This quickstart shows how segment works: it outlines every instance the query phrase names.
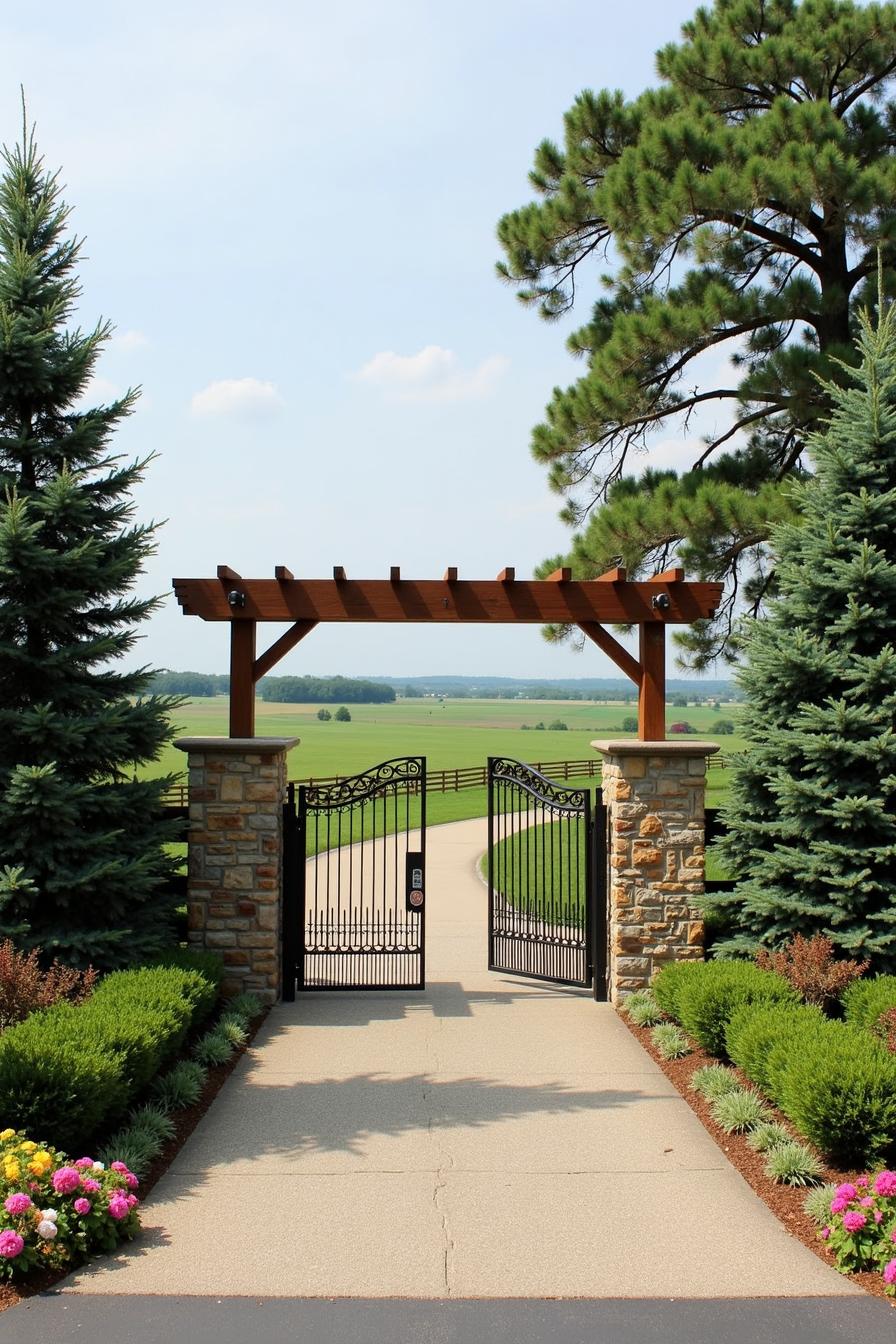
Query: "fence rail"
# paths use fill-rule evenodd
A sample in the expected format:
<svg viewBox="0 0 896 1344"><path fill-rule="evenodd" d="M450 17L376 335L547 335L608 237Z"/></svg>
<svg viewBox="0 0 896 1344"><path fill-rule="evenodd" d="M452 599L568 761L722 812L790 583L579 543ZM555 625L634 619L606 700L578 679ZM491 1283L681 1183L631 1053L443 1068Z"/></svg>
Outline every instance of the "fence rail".
<svg viewBox="0 0 896 1344"><path fill-rule="evenodd" d="M427 771L426 786L430 793L446 793L486 787L488 782L487 765ZM601 762L597 755L585 759L527 763L535 770L550 779L563 780L586 778L600 778ZM187 782L183 782L173 786L162 799L166 808L186 808L189 802ZM296 785L327 786L339 783L349 775L300 777L290 782ZM723 754L707 758L707 765L710 770L726 768L730 762Z"/></svg>

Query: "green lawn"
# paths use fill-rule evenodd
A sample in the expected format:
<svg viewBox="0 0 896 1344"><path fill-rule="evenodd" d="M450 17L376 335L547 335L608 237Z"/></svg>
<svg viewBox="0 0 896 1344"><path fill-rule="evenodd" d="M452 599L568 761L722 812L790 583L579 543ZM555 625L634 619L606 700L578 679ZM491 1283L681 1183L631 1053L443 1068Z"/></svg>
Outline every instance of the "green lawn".
<svg viewBox="0 0 896 1344"><path fill-rule="evenodd" d="M317 720L318 706L257 702L257 733L261 736L298 737L301 742L289 753L288 770L291 779L361 773L387 759L405 755L424 755L431 770L484 765L489 755L504 755L527 762L597 759L591 743L595 738L631 736L621 731L622 721L636 712L632 704L601 704L590 702L409 699L390 704L350 706L351 723ZM175 715L178 736L228 735L228 699L218 697L188 701ZM430 825L486 815L488 793L482 788L443 793L430 790L426 801ZM701 737L711 739L710 727L718 718L736 718L734 706L724 706L720 712L705 707L667 708L667 723L686 718ZM158 762L144 769L144 774L181 773L185 767L185 753L169 745ZM719 806L727 789L729 771L717 770L708 773L707 806ZM742 745L737 735L718 739L725 754ZM597 787L598 779L586 777L564 781L570 787ZM535 723L567 722L568 731L535 730ZM369 836L369 819L363 830Z"/></svg>
<svg viewBox="0 0 896 1344"><path fill-rule="evenodd" d="M351 723L321 722L316 718L318 706L257 702L257 734L300 738L300 744L289 753L288 769L291 778L356 774L396 755L424 755L431 770L484 764L488 755L505 755L528 762L591 758L595 753L590 744L596 737L622 737L621 721L635 712L631 705L574 702L402 699L393 704L351 706ZM219 698L190 700L175 716L179 735L226 735L228 730L228 700ZM727 706L719 713L708 708L668 709L668 722L686 717L701 738L709 736L710 725L720 717L733 718L735 713ZM181 773L185 767L184 753L171 745L145 774ZM567 723L568 731L534 731L534 724L558 719ZM725 771L710 772L710 794L718 795ZM719 739L725 753L741 745L736 735ZM476 815L464 809L457 816Z"/></svg>
<svg viewBox="0 0 896 1344"><path fill-rule="evenodd" d="M585 845L581 825L557 821L534 825L517 836L504 838L495 846L493 864L495 889L523 914L550 924L581 927L586 888ZM488 878L487 855L480 862L483 876Z"/></svg>

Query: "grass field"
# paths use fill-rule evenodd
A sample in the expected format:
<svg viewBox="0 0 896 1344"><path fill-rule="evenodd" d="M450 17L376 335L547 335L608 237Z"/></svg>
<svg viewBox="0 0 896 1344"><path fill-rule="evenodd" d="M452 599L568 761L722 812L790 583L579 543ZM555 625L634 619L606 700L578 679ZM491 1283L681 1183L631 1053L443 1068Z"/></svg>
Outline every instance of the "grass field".
<svg viewBox="0 0 896 1344"><path fill-rule="evenodd" d="M489 755L505 755L528 762L588 759L595 754L590 742L598 737L622 737L621 722L636 712L632 705L577 702L410 699L386 705L351 705L351 723L317 720L318 706L258 702L256 732L261 736L299 737L300 743L288 755L289 778L357 774L389 758L406 755L424 755L431 770L483 765ZM179 736L226 735L228 731L228 700L224 697L190 700L175 715ZM449 794L429 793L430 822L453 820L484 814L486 801L484 788ZM685 719L694 726L700 739L718 740L724 753L736 750L741 743L737 735L713 739L709 728L719 717L737 720L735 708L724 705L720 713L707 707L668 708L668 723ZM185 755L172 745L145 774L180 773L185 769ZM707 804L717 806L727 788L727 770L710 771ZM534 730L535 723L566 722L569 731ZM584 787L595 780L568 781L570 785Z"/></svg>
<svg viewBox="0 0 896 1344"><path fill-rule="evenodd" d="M557 821L535 825L521 835L502 839L495 846L493 862L495 888L510 904L535 921L578 928L583 925L586 884L584 839L579 826ZM487 855L483 855L479 865L483 876L488 879Z"/></svg>

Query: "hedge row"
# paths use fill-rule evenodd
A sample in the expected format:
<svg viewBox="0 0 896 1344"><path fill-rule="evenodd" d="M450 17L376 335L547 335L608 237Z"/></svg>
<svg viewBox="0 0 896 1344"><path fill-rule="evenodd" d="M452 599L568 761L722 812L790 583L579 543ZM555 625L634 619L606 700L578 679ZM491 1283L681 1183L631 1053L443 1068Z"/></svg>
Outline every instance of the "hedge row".
<svg viewBox="0 0 896 1344"><path fill-rule="evenodd" d="M811 1142L835 1162L864 1165L880 1157L896 1155L896 1058L869 1030L885 1010L896 1005L896 975L854 982L844 994L845 1021L830 1020L820 1009L805 1005L784 978L746 962L675 963L661 970L652 987L659 1006L711 1054L732 1060Z"/></svg>
<svg viewBox="0 0 896 1344"><path fill-rule="evenodd" d="M827 1019L816 1007L749 1005L736 1009L726 1028L726 1050L732 1060L781 1110L803 1135L836 1163L867 1165L896 1153L896 1058L864 1028L848 1022Z"/></svg>
<svg viewBox="0 0 896 1344"><path fill-rule="evenodd" d="M173 954L180 965L157 965L107 975L86 1002L77 1006L65 1002L33 1015L0 1035L0 1116L4 1124L71 1152L83 1147L96 1131L120 1119L151 1080L178 1052L191 1029L209 1015L217 999L220 974L211 963L199 967L193 954Z"/></svg>
<svg viewBox="0 0 896 1344"><path fill-rule="evenodd" d="M733 1012L744 1004L771 1003L799 1004L799 997L784 978L772 972L761 970L753 963L740 961L675 962L663 969L654 980L652 988L657 1001L664 1012L678 1022L707 1052L720 1057L726 1057L725 1028Z"/></svg>

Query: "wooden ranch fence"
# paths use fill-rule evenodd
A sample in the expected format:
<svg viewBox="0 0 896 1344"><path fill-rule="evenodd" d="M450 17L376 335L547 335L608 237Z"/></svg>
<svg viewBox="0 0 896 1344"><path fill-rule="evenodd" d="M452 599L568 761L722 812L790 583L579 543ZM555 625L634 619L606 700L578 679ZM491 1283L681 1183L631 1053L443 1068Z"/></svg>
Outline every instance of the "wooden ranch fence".
<svg viewBox="0 0 896 1344"><path fill-rule="evenodd" d="M427 791L444 793L486 787L488 774L487 765L427 771L426 781ZM553 780L563 780L601 777L601 759L596 756L580 760L569 760L526 763L536 771ZM167 808L186 808L188 804L188 785L183 782L173 786L164 797L163 802ZM289 781L297 785L312 785L325 786L340 783L347 775L305 777ZM710 770L726 768L729 763L726 757L720 754L707 759L707 766Z"/></svg>

